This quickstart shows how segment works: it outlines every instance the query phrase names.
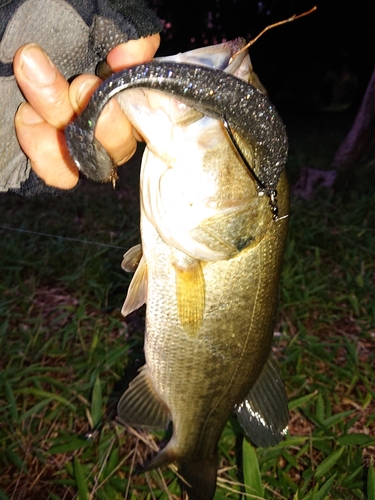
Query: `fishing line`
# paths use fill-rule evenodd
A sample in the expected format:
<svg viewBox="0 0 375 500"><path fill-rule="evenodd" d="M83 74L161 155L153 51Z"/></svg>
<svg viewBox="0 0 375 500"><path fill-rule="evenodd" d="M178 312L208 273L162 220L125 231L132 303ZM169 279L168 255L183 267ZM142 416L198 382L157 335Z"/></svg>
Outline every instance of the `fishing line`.
<svg viewBox="0 0 375 500"><path fill-rule="evenodd" d="M264 183L259 178L255 173L253 169L250 165L247 159L244 155L233 134L229 124L225 116L226 115L222 115L222 120L225 128L237 152L241 158L244 164L249 171L252 176L260 189L266 192L268 190L267 189Z"/></svg>
<svg viewBox="0 0 375 500"><path fill-rule="evenodd" d="M0 229L6 229L12 231L32 234L42 236L65 240L67 241L78 242L86 244L96 245L102 247L116 248L117 249L125 250L128 248L116 245L108 244L87 240L83 240L78 238L68 237L61 236L48 233L39 232L25 229L17 228L0 224Z"/></svg>
<svg viewBox="0 0 375 500"><path fill-rule="evenodd" d="M223 124L233 145L244 164L257 184L259 190L259 194L263 195L266 194L269 198L269 204L271 209L273 221L277 221L285 218L288 216L278 217L279 209L278 211L277 193L277 189L269 189L259 177L255 173L253 169L244 155L237 141L225 116L226 115L222 115Z"/></svg>

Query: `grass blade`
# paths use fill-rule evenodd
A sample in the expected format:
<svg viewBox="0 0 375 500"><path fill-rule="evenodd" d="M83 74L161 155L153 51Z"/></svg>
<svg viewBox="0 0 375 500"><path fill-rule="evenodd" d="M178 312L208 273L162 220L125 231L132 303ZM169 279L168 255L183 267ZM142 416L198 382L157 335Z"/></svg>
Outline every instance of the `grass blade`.
<svg viewBox="0 0 375 500"><path fill-rule="evenodd" d="M324 500L330 491L335 480L336 474L335 474L330 478L329 478L317 492L313 494L313 500Z"/></svg>
<svg viewBox="0 0 375 500"><path fill-rule="evenodd" d="M340 445L345 446L370 446L375 444L375 438L366 434L355 433L353 434L349 434L339 437L337 441Z"/></svg>
<svg viewBox="0 0 375 500"><path fill-rule="evenodd" d="M27 468L25 464L23 459L16 453L12 450L8 448L5 452L5 453L7 457L19 470L20 471L27 473Z"/></svg>
<svg viewBox="0 0 375 500"><path fill-rule="evenodd" d="M316 398L316 393L312 393L288 402L288 407L290 411L298 407L301 407L315 398Z"/></svg>
<svg viewBox="0 0 375 500"><path fill-rule="evenodd" d="M18 421L18 413L16 401L12 388L10 384L6 379L4 383L5 385L5 391L6 397L9 407L9 412L11 420L13 423Z"/></svg>
<svg viewBox="0 0 375 500"><path fill-rule="evenodd" d="M316 478L319 478L325 475L336 463L340 458L345 448L343 447L336 450L331 454L316 468L315 475Z"/></svg>
<svg viewBox="0 0 375 500"><path fill-rule="evenodd" d="M78 496L79 500L89 500L89 493L88 486L85 474L77 456L75 456L74 459L74 475L76 482L76 483L78 490Z"/></svg>
<svg viewBox="0 0 375 500"><path fill-rule="evenodd" d="M65 398L57 394L43 390L32 388L28 388L26 389L22 389L18 391L21 394L30 395L30 394L40 398L54 400L61 403L69 408L73 411L77 411L77 409L75 405L70 402Z"/></svg>
<svg viewBox="0 0 375 500"><path fill-rule="evenodd" d="M10 500L10 497L6 495L4 491L0 488L0 500Z"/></svg>
<svg viewBox="0 0 375 500"><path fill-rule="evenodd" d="M37 403L33 406L27 411L22 414L21 420L27 420L27 419L36 415L53 401L52 398L47 398Z"/></svg>
<svg viewBox="0 0 375 500"><path fill-rule="evenodd" d="M375 500L375 472L372 463L370 463L368 472L367 485L367 500Z"/></svg>
<svg viewBox="0 0 375 500"><path fill-rule="evenodd" d="M103 403L102 392L102 388L99 376L97 376L94 385L92 394L91 411L92 424L94 429L101 422L102 414L102 407Z"/></svg>
<svg viewBox="0 0 375 500"><path fill-rule="evenodd" d="M264 498L264 489L262 483L259 467L258 459L256 454L255 449L248 441L244 439L243 442L243 471L245 488L245 492L250 495L254 495L260 498Z"/></svg>
<svg viewBox="0 0 375 500"><path fill-rule="evenodd" d="M77 450L77 449L81 449L90 445L90 443L88 440L73 436L67 442L53 446L48 450L49 455L50 454L58 454L65 453Z"/></svg>

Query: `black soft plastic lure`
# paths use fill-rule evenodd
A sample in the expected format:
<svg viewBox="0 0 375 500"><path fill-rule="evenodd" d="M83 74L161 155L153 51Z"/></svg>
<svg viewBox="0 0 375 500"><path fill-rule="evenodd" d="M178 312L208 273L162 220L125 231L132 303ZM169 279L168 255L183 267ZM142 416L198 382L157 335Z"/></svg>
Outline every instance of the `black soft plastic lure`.
<svg viewBox="0 0 375 500"><path fill-rule="evenodd" d="M94 137L96 123L105 104L118 93L133 88L145 88L158 90L169 94L193 108L209 116L221 120L225 117L224 125L231 130L235 130L254 150L259 167L252 174L260 192L270 197L271 211L277 216L276 188L281 172L285 165L287 154L287 138L284 125L275 108L265 95L248 83L222 71L195 65L153 61L115 73L100 86L93 95L87 107L77 119L66 127L65 133L70 153L79 170L88 177L96 181L107 181L113 178L115 169L113 161L101 145Z"/></svg>

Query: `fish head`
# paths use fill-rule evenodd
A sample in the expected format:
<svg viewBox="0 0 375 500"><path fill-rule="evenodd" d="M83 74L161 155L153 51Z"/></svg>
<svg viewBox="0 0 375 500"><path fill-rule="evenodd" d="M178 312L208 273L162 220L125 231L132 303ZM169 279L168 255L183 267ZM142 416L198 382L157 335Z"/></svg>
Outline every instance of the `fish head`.
<svg viewBox="0 0 375 500"><path fill-rule="evenodd" d="M143 138L147 147L142 161L141 184L142 211L158 231L165 242L193 257L208 261L230 258L249 244L258 241L263 236L272 220L266 197L261 197L257 186L244 166L227 134L222 121L210 117L168 94L154 89L130 89L118 95L118 101L134 127ZM244 51L235 56L245 43L242 38L232 41L167 57L160 60L211 67L249 81L254 75L249 55ZM242 140L241 136L237 134L236 139L249 163L258 171L260 159L252 145Z"/></svg>

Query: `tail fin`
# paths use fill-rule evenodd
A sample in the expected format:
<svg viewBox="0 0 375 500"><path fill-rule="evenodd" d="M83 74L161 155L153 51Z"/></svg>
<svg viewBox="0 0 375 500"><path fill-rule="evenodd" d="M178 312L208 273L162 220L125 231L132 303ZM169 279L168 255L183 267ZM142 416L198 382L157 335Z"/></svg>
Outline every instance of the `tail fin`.
<svg viewBox="0 0 375 500"><path fill-rule="evenodd" d="M209 459L193 462L184 462L179 464L179 471L184 480L182 483L183 496L184 500L212 500L214 496L216 488L216 483L218 463L218 459L216 455L213 459L209 460Z"/></svg>
<svg viewBox="0 0 375 500"><path fill-rule="evenodd" d="M165 448L158 452L150 461L145 463L141 468L141 472L146 472L151 470L157 468L167 465L173 462L176 462L177 458L176 450L174 449L173 445L170 441Z"/></svg>
<svg viewBox="0 0 375 500"><path fill-rule="evenodd" d="M179 462L179 455L174 446L173 436L172 438L164 449L163 449L147 463L143 465L140 472L150 471L152 469L164 466L172 462L177 462L179 467L179 472L183 479L181 484L184 500L212 500L214 496L216 488L216 483L218 464L218 456L216 455L212 458L192 462L188 461L184 462Z"/></svg>

